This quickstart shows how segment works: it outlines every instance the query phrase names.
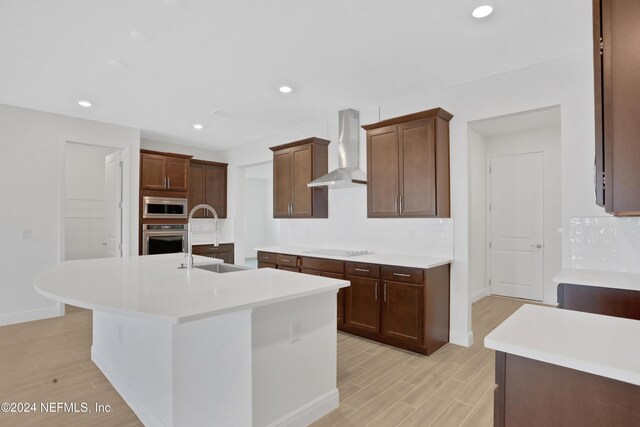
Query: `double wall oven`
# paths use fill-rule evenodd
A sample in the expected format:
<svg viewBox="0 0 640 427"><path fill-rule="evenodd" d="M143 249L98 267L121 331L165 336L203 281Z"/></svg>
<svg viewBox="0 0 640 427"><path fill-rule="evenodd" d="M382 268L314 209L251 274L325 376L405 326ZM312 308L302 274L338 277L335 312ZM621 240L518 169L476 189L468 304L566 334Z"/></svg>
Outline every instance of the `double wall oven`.
<svg viewBox="0 0 640 427"><path fill-rule="evenodd" d="M188 216L188 202L187 198L164 197L157 197L145 196L142 200L142 255L149 255L181 252L185 252L187 247L187 225L184 223Z"/></svg>

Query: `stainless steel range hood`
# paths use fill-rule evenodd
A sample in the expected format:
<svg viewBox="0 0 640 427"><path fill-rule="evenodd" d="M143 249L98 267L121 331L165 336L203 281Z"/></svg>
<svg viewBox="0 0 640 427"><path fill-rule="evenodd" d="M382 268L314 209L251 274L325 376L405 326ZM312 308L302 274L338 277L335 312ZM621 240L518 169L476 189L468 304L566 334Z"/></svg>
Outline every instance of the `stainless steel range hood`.
<svg viewBox="0 0 640 427"><path fill-rule="evenodd" d="M339 159L339 167L325 175L309 183L307 187L320 187L325 186L329 188L335 188L348 187L366 184L366 174L359 167L359 112L352 109L347 109L339 112L339 139L338 143Z"/></svg>

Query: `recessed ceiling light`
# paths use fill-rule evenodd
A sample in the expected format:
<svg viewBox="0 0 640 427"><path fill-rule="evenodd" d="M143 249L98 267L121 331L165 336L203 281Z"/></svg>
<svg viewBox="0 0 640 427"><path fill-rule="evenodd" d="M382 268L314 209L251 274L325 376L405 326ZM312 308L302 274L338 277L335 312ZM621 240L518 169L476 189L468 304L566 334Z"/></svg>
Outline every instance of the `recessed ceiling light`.
<svg viewBox="0 0 640 427"><path fill-rule="evenodd" d="M204 126L202 124L196 123L197 124L193 124L193 128L197 130L202 130Z"/></svg>
<svg viewBox="0 0 640 427"><path fill-rule="evenodd" d="M149 39L148 35L144 32L139 30L132 30L130 34L133 39L141 41L145 41Z"/></svg>
<svg viewBox="0 0 640 427"><path fill-rule="evenodd" d="M484 5L477 7L473 10L472 15L474 18L478 18L478 19L487 17L488 16L493 12L493 7L489 5Z"/></svg>
<svg viewBox="0 0 640 427"><path fill-rule="evenodd" d="M83 107L87 108L92 106L92 104L88 101L84 100L80 100L79 102L78 100L78 104Z"/></svg>
<svg viewBox="0 0 640 427"><path fill-rule="evenodd" d="M292 88L289 86L285 86L287 85L279 87L279 91L282 93L283 93L287 94L292 92Z"/></svg>

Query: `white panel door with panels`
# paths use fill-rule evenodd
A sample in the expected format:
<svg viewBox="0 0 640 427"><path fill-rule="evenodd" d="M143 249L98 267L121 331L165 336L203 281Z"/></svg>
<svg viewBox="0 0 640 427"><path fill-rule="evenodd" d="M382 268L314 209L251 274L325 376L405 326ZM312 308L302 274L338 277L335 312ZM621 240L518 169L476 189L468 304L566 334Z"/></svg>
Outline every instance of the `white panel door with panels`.
<svg viewBox="0 0 640 427"><path fill-rule="evenodd" d="M489 252L489 273L491 294L542 301L543 297L543 232L544 228L543 195L543 179L544 153L533 153L499 156L490 159Z"/></svg>
<svg viewBox="0 0 640 427"><path fill-rule="evenodd" d="M121 152L117 151L105 157L105 242L103 243L106 247L105 253L107 257L122 257L122 220L123 214L122 201L122 169Z"/></svg>

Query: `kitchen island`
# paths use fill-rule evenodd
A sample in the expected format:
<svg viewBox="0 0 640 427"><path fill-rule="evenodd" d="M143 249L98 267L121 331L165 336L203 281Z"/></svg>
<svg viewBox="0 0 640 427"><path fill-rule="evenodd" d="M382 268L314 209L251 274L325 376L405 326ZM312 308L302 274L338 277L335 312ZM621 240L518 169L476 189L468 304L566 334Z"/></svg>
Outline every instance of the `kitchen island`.
<svg viewBox="0 0 640 427"><path fill-rule="evenodd" d="M177 268L186 261L182 253L150 256L74 261L64 262L38 275L35 281L35 289L44 296L59 302L93 310L93 334L92 359L145 425L184 426L232 425L236 426L305 425L336 408L338 404L338 392L336 388L336 292L349 284L345 281L272 270L249 270L220 274L196 268L191 270ZM215 259L194 256L196 264L216 263Z"/></svg>

